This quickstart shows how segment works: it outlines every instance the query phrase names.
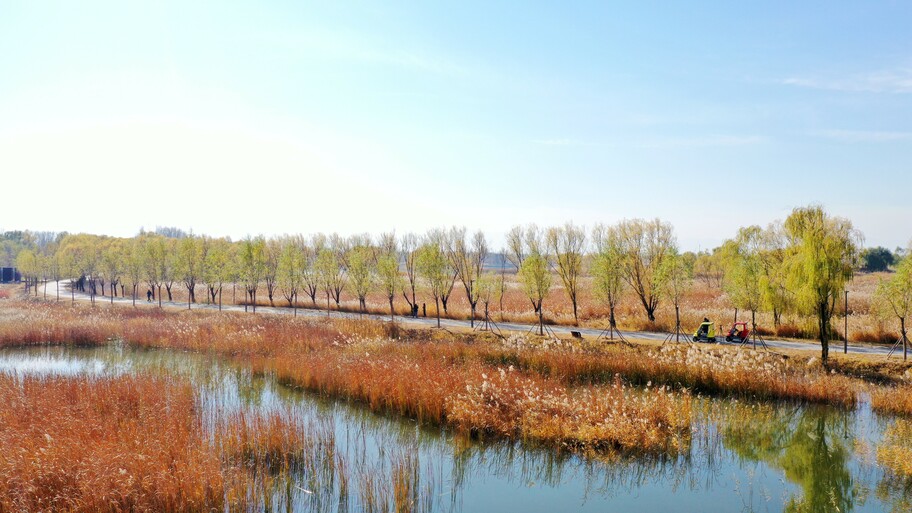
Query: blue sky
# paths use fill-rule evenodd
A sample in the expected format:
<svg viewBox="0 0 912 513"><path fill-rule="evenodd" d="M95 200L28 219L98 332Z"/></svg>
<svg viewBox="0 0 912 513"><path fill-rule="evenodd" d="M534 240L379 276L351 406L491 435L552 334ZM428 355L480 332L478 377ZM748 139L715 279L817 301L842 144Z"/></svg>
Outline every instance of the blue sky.
<svg viewBox="0 0 912 513"><path fill-rule="evenodd" d="M249 233L422 231L433 226L457 224L485 230L496 242L513 224L609 223L632 217L660 217L673 223L684 249L714 247L742 226L782 219L796 206L820 202L832 213L850 218L865 235L867 245L905 246L912 235L912 30L912 4L905 2L679 2L566 2L354 3L328 2L7 2L0 3L0 170L35 192L5 196L0 208L0 229L28 228L132 235L142 226L173 225L204 233L241 237Z"/></svg>

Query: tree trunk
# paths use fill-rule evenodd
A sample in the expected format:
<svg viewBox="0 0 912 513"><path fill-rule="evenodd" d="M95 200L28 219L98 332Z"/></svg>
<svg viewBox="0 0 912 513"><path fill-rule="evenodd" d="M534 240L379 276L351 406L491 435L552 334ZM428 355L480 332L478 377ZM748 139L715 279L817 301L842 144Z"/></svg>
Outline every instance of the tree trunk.
<svg viewBox="0 0 912 513"><path fill-rule="evenodd" d="M540 303L538 307L539 321L539 335L543 337L543 308L542 310L541 305Z"/></svg>
<svg viewBox="0 0 912 513"><path fill-rule="evenodd" d="M439 298L435 296L436 315L437 317L437 326L439 329L441 325L440 320L440 305Z"/></svg>
<svg viewBox="0 0 912 513"><path fill-rule="evenodd" d="M394 312L393 299L393 295L389 296L388 297L390 307L391 321L392 322L394 322Z"/></svg>
<svg viewBox="0 0 912 513"><path fill-rule="evenodd" d="M578 313L578 307L576 295L575 294L571 297L573 310L574 320L574 326L579 326Z"/></svg>
<svg viewBox="0 0 912 513"><path fill-rule="evenodd" d="M137 285L135 284L133 284L132 291L132 303L135 308L136 300L136 293Z"/></svg>
<svg viewBox="0 0 912 513"><path fill-rule="evenodd" d="M819 317L819 335L822 351L822 363L825 367L828 362L828 345L829 341L827 308L827 304L824 302L819 305L818 315Z"/></svg>

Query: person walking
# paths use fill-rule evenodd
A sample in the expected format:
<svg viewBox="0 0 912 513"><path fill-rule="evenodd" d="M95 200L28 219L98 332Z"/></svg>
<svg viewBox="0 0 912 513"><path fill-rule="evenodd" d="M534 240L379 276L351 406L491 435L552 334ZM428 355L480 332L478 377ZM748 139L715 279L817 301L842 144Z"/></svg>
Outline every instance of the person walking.
<svg viewBox="0 0 912 513"><path fill-rule="evenodd" d="M147 302L152 302L152 293L151 289L147 289Z"/></svg>

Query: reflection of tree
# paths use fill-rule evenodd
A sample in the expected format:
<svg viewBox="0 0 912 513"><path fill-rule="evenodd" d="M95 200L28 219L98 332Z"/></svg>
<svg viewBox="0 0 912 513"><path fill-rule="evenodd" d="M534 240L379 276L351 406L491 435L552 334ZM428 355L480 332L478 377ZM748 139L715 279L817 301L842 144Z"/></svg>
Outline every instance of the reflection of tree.
<svg viewBox="0 0 912 513"><path fill-rule="evenodd" d="M877 488L877 495L883 502L892 506L891 511L896 512L905 512L912 511L912 421L901 419L895 419L885 431L883 439L878 445L877 456L878 462L885 468L885 473Z"/></svg>
<svg viewBox="0 0 912 513"><path fill-rule="evenodd" d="M846 437L848 414L822 408L786 409L765 405L749 407L742 406L730 415L729 423L723 428L724 444L743 459L763 462L784 472L787 479L803 489L802 497L792 497L786 505L785 511L797 513L828 513L834 511L851 511L857 503L863 500L847 467L851 454Z"/></svg>

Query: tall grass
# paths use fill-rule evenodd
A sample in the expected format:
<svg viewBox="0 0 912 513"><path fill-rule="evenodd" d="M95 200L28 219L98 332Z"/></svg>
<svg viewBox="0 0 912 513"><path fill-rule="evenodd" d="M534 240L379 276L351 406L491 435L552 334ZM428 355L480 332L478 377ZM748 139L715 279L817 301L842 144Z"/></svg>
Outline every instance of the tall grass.
<svg viewBox="0 0 912 513"><path fill-rule="evenodd" d="M190 386L169 380L144 376L94 379L86 378L17 378L0 375L0 443L0 511L208 511L237 503L242 498L234 492L242 477L239 468L223 467L217 453L212 450L202 429Z"/></svg>

